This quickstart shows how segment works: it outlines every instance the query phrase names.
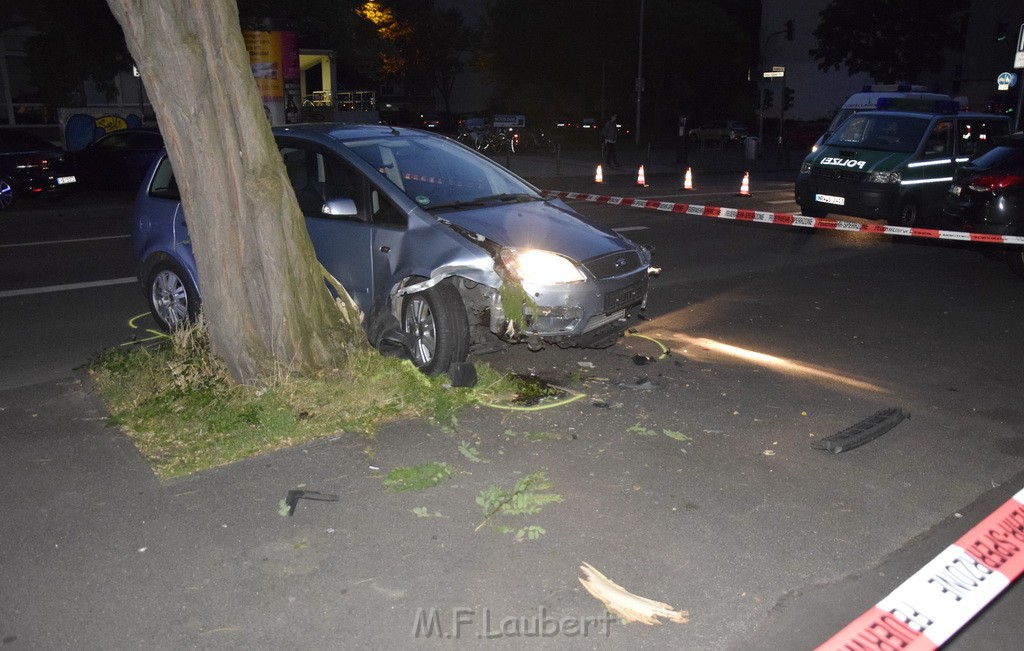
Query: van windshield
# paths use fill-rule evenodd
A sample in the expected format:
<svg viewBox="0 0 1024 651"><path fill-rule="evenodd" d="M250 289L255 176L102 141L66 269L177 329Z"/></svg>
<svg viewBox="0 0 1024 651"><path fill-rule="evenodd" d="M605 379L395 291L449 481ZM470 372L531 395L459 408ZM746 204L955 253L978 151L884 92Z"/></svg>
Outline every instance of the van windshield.
<svg viewBox="0 0 1024 651"><path fill-rule="evenodd" d="M916 150L930 122L929 118L904 115L896 115L882 111L866 111L854 115L844 122L828 140L826 144L833 146L893 152L910 153Z"/></svg>

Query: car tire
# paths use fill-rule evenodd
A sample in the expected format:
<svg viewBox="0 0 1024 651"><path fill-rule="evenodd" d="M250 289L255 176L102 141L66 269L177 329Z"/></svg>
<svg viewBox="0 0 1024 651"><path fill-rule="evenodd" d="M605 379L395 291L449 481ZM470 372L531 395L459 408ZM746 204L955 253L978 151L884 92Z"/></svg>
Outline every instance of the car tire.
<svg viewBox="0 0 1024 651"><path fill-rule="evenodd" d="M1011 270L1020 277L1024 278L1024 247L1017 247L1008 250L1006 253L1006 260Z"/></svg>
<svg viewBox="0 0 1024 651"><path fill-rule="evenodd" d="M9 208L13 205L15 198L15 194L14 189L8 179L0 178L0 210L4 210Z"/></svg>
<svg viewBox="0 0 1024 651"><path fill-rule="evenodd" d="M916 225L919 219L919 207L916 201L912 199L907 199L901 203L891 223L894 225L904 227L912 227Z"/></svg>
<svg viewBox="0 0 1024 651"><path fill-rule="evenodd" d="M172 261L162 261L155 265L149 273L146 284L146 292L153 318L163 330L169 332L196 322L200 309L201 301L198 291L180 265Z"/></svg>
<svg viewBox="0 0 1024 651"><path fill-rule="evenodd" d="M448 371L451 365L465 362L468 355L470 341L467 315L464 304L456 288L448 283L440 283L432 288L407 296L403 303L402 329L410 337L412 361L420 371L429 376L435 376Z"/></svg>

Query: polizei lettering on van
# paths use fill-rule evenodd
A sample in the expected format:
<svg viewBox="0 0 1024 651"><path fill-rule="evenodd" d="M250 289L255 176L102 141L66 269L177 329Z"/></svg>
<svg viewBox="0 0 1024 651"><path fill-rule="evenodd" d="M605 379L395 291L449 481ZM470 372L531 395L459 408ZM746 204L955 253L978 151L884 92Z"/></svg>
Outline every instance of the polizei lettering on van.
<svg viewBox="0 0 1024 651"><path fill-rule="evenodd" d="M865 165L867 161L860 161L852 159L848 159L832 157L824 157L819 164L823 165L828 165L862 169Z"/></svg>

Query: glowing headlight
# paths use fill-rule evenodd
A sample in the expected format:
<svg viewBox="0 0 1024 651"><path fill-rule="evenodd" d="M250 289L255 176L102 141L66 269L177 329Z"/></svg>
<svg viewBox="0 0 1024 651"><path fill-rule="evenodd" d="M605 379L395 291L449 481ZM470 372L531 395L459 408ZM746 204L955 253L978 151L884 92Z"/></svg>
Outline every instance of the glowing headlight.
<svg viewBox="0 0 1024 651"><path fill-rule="evenodd" d="M499 255L501 262L514 278L522 282L533 284L556 284L580 282L585 281L585 277L571 260L553 252L531 249L502 248Z"/></svg>

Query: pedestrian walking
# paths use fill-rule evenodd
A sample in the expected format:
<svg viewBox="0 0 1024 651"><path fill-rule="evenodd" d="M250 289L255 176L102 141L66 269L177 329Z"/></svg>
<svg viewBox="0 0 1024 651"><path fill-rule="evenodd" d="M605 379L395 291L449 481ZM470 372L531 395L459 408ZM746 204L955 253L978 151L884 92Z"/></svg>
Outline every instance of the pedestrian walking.
<svg viewBox="0 0 1024 651"><path fill-rule="evenodd" d="M603 127L602 134L604 142L605 154L605 163L608 168L614 167L616 168L620 167L616 149L618 130L617 123L617 115L613 114Z"/></svg>

